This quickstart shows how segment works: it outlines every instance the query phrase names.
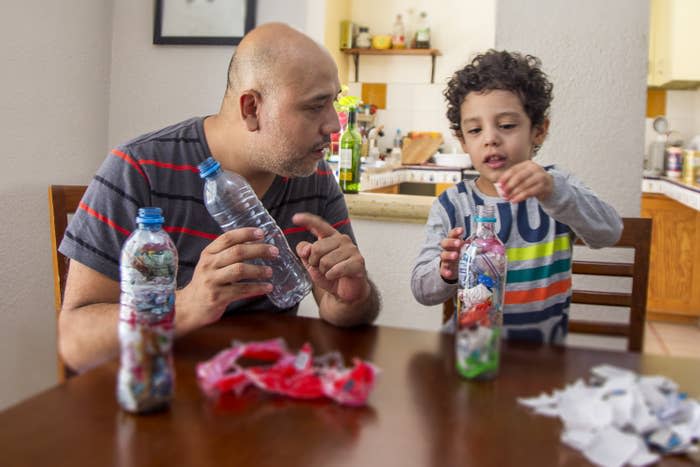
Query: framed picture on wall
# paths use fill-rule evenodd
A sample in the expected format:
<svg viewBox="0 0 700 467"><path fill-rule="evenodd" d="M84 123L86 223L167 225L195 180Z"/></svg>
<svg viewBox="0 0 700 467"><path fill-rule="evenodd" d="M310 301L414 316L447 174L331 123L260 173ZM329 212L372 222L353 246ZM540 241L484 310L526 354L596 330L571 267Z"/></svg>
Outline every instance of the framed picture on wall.
<svg viewBox="0 0 700 467"><path fill-rule="evenodd" d="M237 45L245 34L255 26L255 20L256 0L155 0L155 10L153 44Z"/></svg>

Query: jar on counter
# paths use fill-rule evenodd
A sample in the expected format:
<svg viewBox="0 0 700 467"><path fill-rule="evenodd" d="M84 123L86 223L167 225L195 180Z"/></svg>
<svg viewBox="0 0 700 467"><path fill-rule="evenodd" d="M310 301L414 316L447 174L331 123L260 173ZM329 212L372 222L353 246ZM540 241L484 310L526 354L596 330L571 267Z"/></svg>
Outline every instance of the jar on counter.
<svg viewBox="0 0 700 467"><path fill-rule="evenodd" d="M371 38L368 27L360 27L359 32L356 38L356 42L355 43L357 48L371 48Z"/></svg>
<svg viewBox="0 0 700 467"><path fill-rule="evenodd" d="M682 163L683 151L680 147L676 146L672 146L666 149L666 168L665 173L666 177L671 178L677 179L681 177L681 171Z"/></svg>
<svg viewBox="0 0 700 467"><path fill-rule="evenodd" d="M684 150L683 154L682 171L682 178L685 183L692 184L700 179L700 151Z"/></svg>

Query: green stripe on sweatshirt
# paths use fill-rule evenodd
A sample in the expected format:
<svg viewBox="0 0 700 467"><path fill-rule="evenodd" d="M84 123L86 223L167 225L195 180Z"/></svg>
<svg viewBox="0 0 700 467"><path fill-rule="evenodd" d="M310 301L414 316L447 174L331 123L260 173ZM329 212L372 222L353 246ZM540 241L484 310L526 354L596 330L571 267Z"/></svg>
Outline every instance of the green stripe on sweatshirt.
<svg viewBox="0 0 700 467"><path fill-rule="evenodd" d="M568 233L560 236L550 242L524 247L507 249L507 257L508 261L519 261L530 260L550 256L555 252L570 249L570 239Z"/></svg>
<svg viewBox="0 0 700 467"><path fill-rule="evenodd" d="M533 268L518 270L511 270L507 272L507 283L511 283L533 281L547 278L559 273L569 270L570 266L570 259L567 258L556 261L554 263Z"/></svg>

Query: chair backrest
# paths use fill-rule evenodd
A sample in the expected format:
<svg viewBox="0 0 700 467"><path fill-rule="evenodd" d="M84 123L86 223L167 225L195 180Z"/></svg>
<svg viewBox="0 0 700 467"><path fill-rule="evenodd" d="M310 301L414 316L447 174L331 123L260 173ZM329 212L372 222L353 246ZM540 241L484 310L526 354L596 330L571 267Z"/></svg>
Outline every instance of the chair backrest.
<svg viewBox="0 0 700 467"><path fill-rule="evenodd" d="M78 209L79 203L87 187L83 186L51 185L48 190L52 256L53 262L55 309L57 320L62 306L62 300L68 268L68 259L57 250L66 230L70 215ZM70 372L65 366L59 356L57 365L59 381L64 381Z"/></svg>
<svg viewBox="0 0 700 467"><path fill-rule="evenodd" d="M569 331L578 334L592 334L627 337L627 350L637 352L642 350L646 308L652 219L636 218L623 218L624 227L620 240L613 246L631 248L635 251L633 263L585 261L572 260L572 274L633 278L631 292L616 292L583 290L573 289L572 294L572 303L591 305L600 305L630 308L628 322L624 323L584 320L569 320ZM450 319L454 311L454 304L452 298L443 304L443 323ZM576 244L583 244L579 239Z"/></svg>
<svg viewBox="0 0 700 467"><path fill-rule="evenodd" d="M620 239L614 246L632 248L634 252L633 263L580 261L574 260L572 266L572 274L633 278L631 292L616 292L581 290L574 289L572 295L572 303L591 305L599 305L629 308L629 318L627 323L614 323L602 321L569 320L569 331L573 333L628 337L628 351L641 352L643 344L646 309L652 224L651 219L641 218L623 218L624 228ZM578 240L576 244L583 244Z"/></svg>

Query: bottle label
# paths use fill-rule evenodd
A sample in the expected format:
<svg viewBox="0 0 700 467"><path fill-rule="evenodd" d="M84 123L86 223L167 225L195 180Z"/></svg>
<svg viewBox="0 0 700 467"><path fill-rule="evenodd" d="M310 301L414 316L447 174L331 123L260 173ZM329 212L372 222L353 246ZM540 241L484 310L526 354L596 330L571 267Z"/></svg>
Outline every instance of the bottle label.
<svg viewBox="0 0 700 467"><path fill-rule="evenodd" d="M351 148L342 148L339 155L340 157L339 165L339 169L345 169L352 170L352 152L353 152Z"/></svg>

